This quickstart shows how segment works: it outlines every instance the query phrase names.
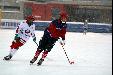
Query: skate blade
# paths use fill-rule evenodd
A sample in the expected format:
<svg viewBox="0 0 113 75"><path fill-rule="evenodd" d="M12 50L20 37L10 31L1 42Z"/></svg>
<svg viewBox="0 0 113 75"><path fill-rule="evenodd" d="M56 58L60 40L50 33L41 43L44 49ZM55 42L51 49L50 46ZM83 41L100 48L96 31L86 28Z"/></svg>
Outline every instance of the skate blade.
<svg viewBox="0 0 113 75"><path fill-rule="evenodd" d="M2 60L6 61L10 61L5 59L5 58Z"/></svg>
<svg viewBox="0 0 113 75"><path fill-rule="evenodd" d="M37 64L37 66L41 66L41 64Z"/></svg>

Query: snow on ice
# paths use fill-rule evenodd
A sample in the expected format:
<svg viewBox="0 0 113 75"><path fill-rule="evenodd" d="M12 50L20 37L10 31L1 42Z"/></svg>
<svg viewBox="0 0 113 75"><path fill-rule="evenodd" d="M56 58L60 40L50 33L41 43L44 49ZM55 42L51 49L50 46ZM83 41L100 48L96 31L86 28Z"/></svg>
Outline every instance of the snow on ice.
<svg viewBox="0 0 113 75"><path fill-rule="evenodd" d="M7 55L10 48L11 43L14 37L15 30L7 30L9 29L3 30L1 28L0 33L0 75L112 75L112 33L87 33L87 35L83 35L82 33L77 33L67 32L66 37L66 43L65 48L70 59L70 60L75 62L75 64L71 65L69 64L61 46L57 41L56 44L50 53L49 53L42 66L37 66L36 63L37 63L39 59L32 65L30 67L29 62L32 59L37 48L37 45L32 41L32 37L24 46L22 46L10 61L5 61L4 62L3 57ZM36 31L37 43L38 43L41 38L43 34L43 31Z"/></svg>

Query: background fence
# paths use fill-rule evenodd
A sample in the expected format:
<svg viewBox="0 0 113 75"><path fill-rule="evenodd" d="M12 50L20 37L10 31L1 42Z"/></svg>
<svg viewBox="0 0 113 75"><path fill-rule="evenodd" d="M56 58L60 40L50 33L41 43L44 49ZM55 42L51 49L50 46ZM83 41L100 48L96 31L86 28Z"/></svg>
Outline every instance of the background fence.
<svg viewBox="0 0 113 75"><path fill-rule="evenodd" d="M97 23L88 23L88 32L103 33L112 33L112 24ZM67 31L70 32L83 32L84 30L83 25L84 27L84 23L82 22L67 22ZM24 20L2 20L0 28L5 29L15 29L20 23L21 22ZM48 26L51 21L37 21L33 23L36 25L36 30L43 30Z"/></svg>

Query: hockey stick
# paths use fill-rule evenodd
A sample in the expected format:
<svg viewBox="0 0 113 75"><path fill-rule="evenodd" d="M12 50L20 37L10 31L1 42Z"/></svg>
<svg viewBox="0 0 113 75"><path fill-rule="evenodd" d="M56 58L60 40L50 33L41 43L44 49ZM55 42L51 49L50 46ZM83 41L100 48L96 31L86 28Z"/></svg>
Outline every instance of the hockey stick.
<svg viewBox="0 0 113 75"><path fill-rule="evenodd" d="M37 42L35 41L34 41L37 46L38 46Z"/></svg>
<svg viewBox="0 0 113 75"><path fill-rule="evenodd" d="M62 47L67 58L69 63L72 64L74 64L74 61L70 61L70 60L65 49L64 48L63 44Z"/></svg>

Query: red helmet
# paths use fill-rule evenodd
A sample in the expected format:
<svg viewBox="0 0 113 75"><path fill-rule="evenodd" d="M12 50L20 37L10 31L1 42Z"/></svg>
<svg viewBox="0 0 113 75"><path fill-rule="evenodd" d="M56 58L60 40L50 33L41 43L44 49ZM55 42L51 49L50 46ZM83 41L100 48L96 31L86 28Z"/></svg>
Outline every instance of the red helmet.
<svg viewBox="0 0 113 75"><path fill-rule="evenodd" d="M60 12L59 16L60 14L60 18L66 18L67 19L68 18L68 14L65 12Z"/></svg>
<svg viewBox="0 0 113 75"><path fill-rule="evenodd" d="M35 17L31 15L29 16L27 16L26 19L27 21L31 20L34 21L35 19Z"/></svg>

